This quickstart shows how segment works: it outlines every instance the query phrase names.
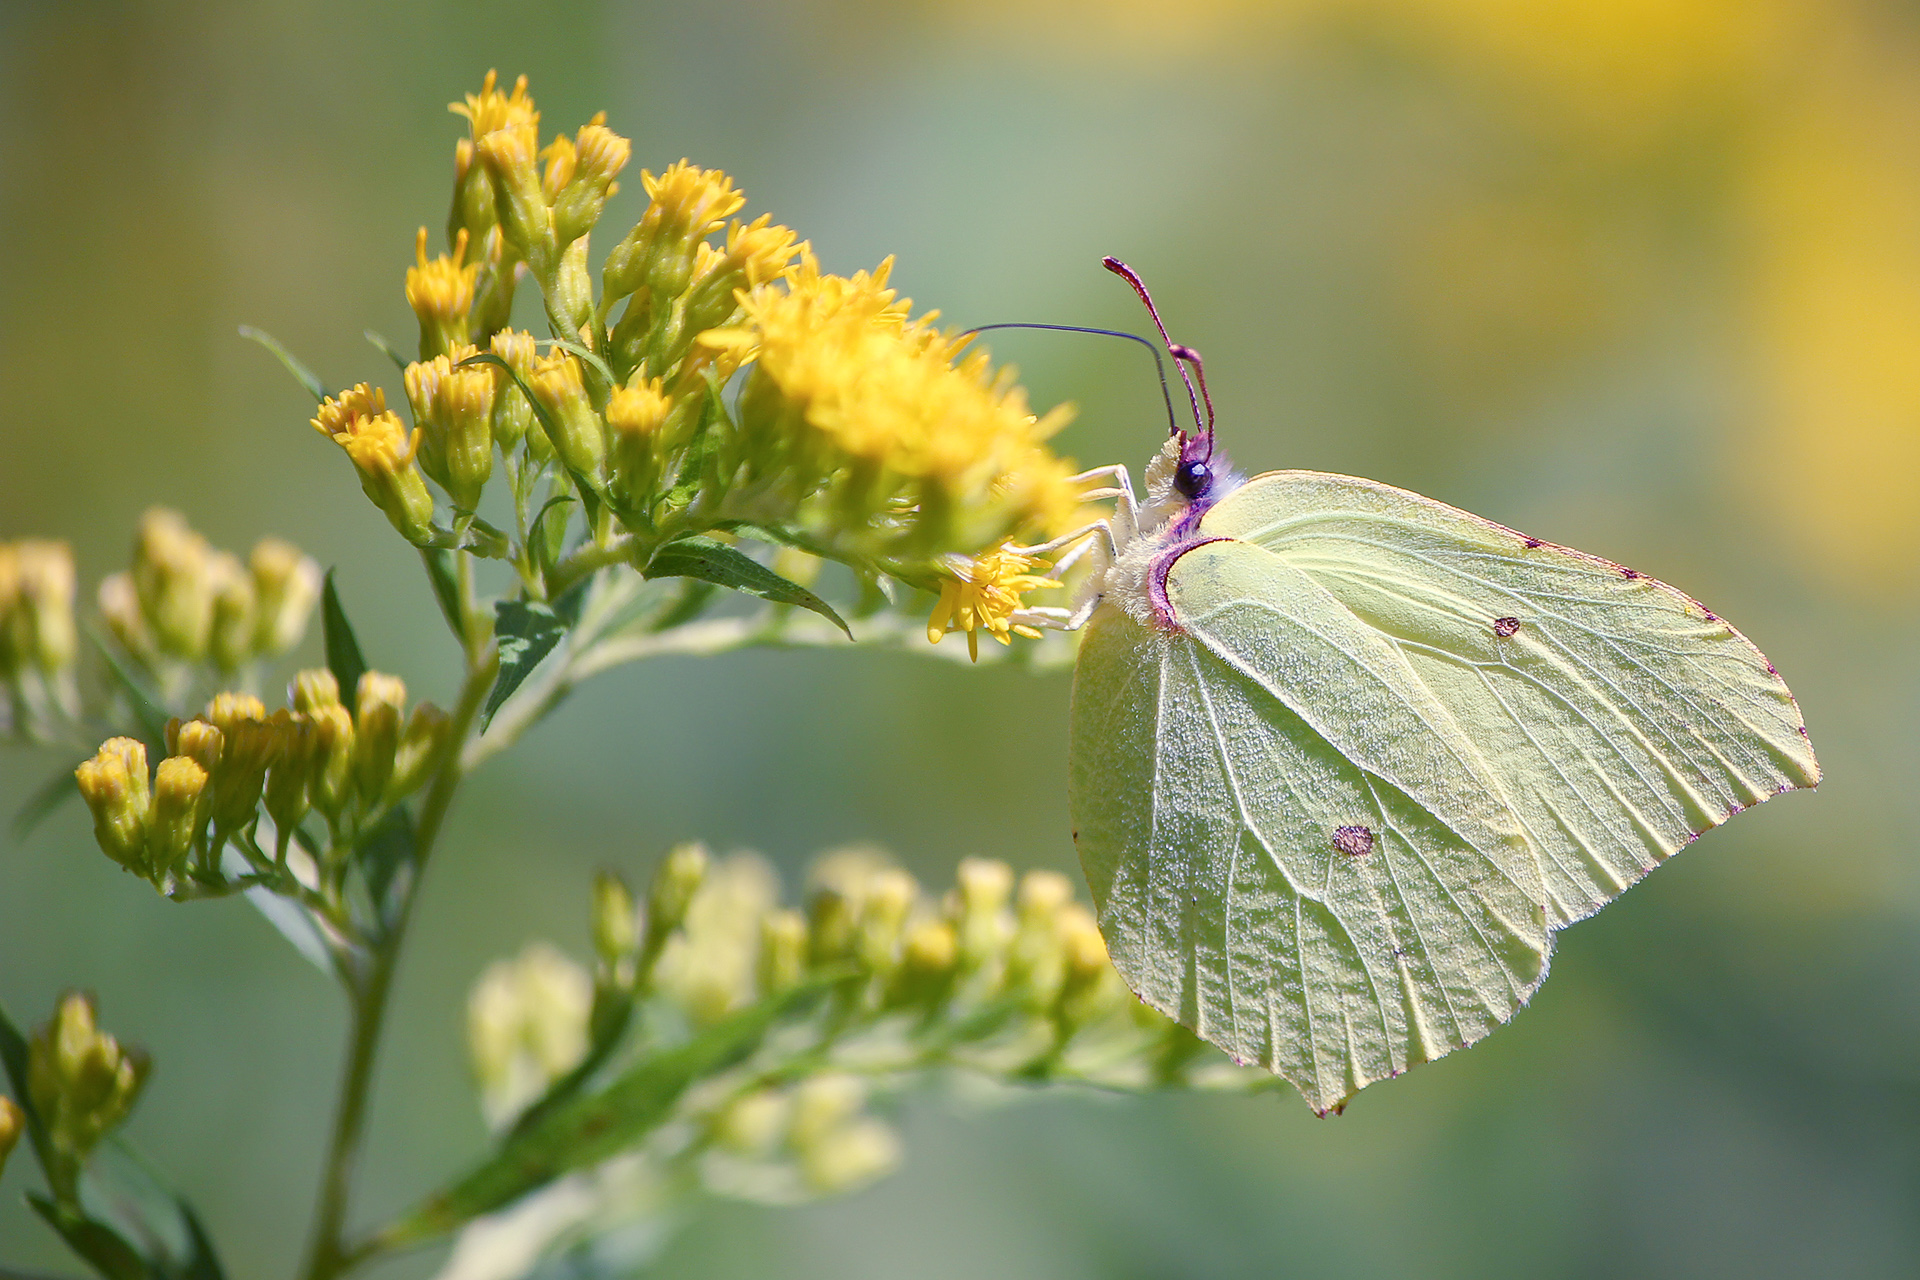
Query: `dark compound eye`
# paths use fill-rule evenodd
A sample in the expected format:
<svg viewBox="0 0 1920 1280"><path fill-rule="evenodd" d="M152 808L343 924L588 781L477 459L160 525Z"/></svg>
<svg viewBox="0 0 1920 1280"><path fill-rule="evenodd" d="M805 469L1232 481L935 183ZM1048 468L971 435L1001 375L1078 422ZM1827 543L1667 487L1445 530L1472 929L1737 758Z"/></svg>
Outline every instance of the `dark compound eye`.
<svg viewBox="0 0 1920 1280"><path fill-rule="evenodd" d="M1205 462L1197 460L1182 462L1174 478L1174 488L1181 494L1190 499L1197 498L1207 487L1211 478L1210 470Z"/></svg>

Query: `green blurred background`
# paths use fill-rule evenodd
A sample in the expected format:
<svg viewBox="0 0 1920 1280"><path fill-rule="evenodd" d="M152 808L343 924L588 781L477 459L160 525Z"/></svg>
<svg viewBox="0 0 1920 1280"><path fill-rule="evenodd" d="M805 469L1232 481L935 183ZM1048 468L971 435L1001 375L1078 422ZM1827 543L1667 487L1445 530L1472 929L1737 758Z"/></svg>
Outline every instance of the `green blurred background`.
<svg viewBox="0 0 1920 1280"><path fill-rule="evenodd" d="M605 109L636 155L607 221L623 230L640 209L638 172L687 156L723 169L842 272L899 254L898 283L960 325L1024 319L1143 327L1129 293L1097 265L1114 252L1145 272L1178 336L1206 352L1228 446L1243 466L1346 470L1406 486L1671 580L1738 622L1793 682L1830 781L1741 818L1560 941L1552 981L1486 1044L1367 1091L1342 1118L1318 1121L1295 1099L1045 1097L995 1111L910 1100L905 1171L853 1199L791 1211L717 1205L697 1213L657 1269L677 1277L1887 1276L1920 1274L1920 898L1914 809L1920 702L1914 626L1920 533L1920 16L1882 0L1200 0L1196 3L755 4L9 4L0 23L0 534L72 538L88 585L123 561L141 509L166 502L230 548L272 530L336 565L370 658L444 701L454 656L411 558L306 421L311 403L235 326L269 329L335 383L392 375L360 331L412 332L400 284L416 225L443 225L458 120L444 109L491 67L530 74L547 133ZM641 878L671 840L764 850L789 876L834 842L876 839L936 884L969 852L1070 870L1064 787L1066 680L882 654L815 652L662 663L612 674L479 780L456 812L402 976L360 1214L390 1211L475 1153L483 1139L461 1052L464 992L481 965L540 935L582 952L587 877L602 862ZM0 1001L37 1022L65 986L97 989L106 1024L159 1060L132 1134L201 1205L236 1276L288 1275L306 1222L344 1019L336 993L240 902L175 908L98 857L75 809L28 840L0 842ZM1059 446L1087 463L1145 460L1163 429L1149 369L1124 343L996 334L1040 402L1082 405ZM20 1202L32 1162L17 1159L0 1190L0 1258L73 1272ZM8 754L0 768L7 812L61 760Z"/></svg>

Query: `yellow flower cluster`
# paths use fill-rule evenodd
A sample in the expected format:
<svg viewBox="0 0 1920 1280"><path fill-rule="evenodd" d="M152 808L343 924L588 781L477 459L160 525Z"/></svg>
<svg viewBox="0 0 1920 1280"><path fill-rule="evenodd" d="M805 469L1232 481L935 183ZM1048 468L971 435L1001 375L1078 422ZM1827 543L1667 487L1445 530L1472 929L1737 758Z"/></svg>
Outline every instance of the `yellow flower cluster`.
<svg viewBox="0 0 1920 1280"><path fill-rule="evenodd" d="M1002 545L970 560L955 557L947 563L948 575L941 582L939 599L929 620L928 640L937 644L950 627L965 631L970 655L978 660L978 631L984 631L1005 646L1013 633L1036 639L1042 634L1034 627L1016 622L1026 591L1060 587L1059 580L1027 572L1042 562L1017 553Z"/></svg>
<svg viewBox="0 0 1920 1280"><path fill-rule="evenodd" d="M96 839L108 857L171 895L194 873L214 875L221 845L250 831L262 803L274 824L282 853L292 832L310 811L318 811L332 830L355 828L423 785L446 736L447 716L431 703L421 702L407 716L405 685L397 678L370 671L360 677L352 711L342 704L332 672L320 669L298 673L290 690L293 707L268 713L258 698L230 691L214 696L201 717L167 724L165 757L150 775L146 745L136 738L110 738L74 775L94 818Z"/></svg>
<svg viewBox="0 0 1920 1280"><path fill-rule="evenodd" d="M74 613L75 574L71 548L64 542L27 539L0 543L0 731L30 737L50 731L53 719L74 720L79 710L73 671L79 642Z"/></svg>
<svg viewBox="0 0 1920 1280"><path fill-rule="evenodd" d="M142 516L130 570L106 577L98 587L97 602L102 618L124 653L152 671L166 662L209 663L221 673L232 673L255 659L283 654L302 638L322 586L320 565L283 540L265 537L255 544L244 565L235 555L213 548L175 511L155 507Z"/></svg>
<svg viewBox="0 0 1920 1280"><path fill-rule="evenodd" d="M753 364L739 403L740 437L732 461L753 497L793 508L804 526L827 543L850 541L874 559L910 563L953 551L974 552L1021 530L1050 533L1066 527L1081 503L1070 465L1050 452L1043 442L1071 417L1065 406L1037 418L1008 370L995 371L984 351L962 356L966 340L950 338L934 327L935 312L910 320L910 304L886 286L892 260L848 278L823 274L810 254L780 280L744 298L745 324L703 335L702 342Z"/></svg>
<svg viewBox="0 0 1920 1280"><path fill-rule="evenodd" d="M36 1031L27 1047L26 1090L46 1139L45 1170L56 1196L72 1201L80 1169L101 1139L124 1120L133 1107L150 1070L150 1059L142 1050L122 1046L115 1037L98 1029L93 997L75 991L62 997L53 1018ZM4 1145L0 1145L0 1160L4 1160Z"/></svg>
<svg viewBox="0 0 1920 1280"><path fill-rule="evenodd" d="M428 543L432 535L433 502L415 462L421 434L417 427L410 432L397 414L386 407L384 391L362 383L323 402L311 425L341 447L352 462L366 494L386 515L397 531L416 545Z"/></svg>

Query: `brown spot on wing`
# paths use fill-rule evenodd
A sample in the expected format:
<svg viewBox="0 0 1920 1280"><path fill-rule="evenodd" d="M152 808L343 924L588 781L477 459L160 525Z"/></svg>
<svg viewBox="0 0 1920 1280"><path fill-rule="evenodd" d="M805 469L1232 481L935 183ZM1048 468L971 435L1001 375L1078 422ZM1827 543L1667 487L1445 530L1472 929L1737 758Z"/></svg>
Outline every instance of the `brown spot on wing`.
<svg viewBox="0 0 1920 1280"><path fill-rule="evenodd" d="M1364 857L1372 851L1374 844L1374 836L1368 827L1357 825L1344 825L1333 830L1331 843L1335 849L1354 857Z"/></svg>
<svg viewBox="0 0 1920 1280"><path fill-rule="evenodd" d="M1521 623L1516 617L1504 617L1493 620L1492 629L1495 635L1501 638L1510 638L1520 629Z"/></svg>

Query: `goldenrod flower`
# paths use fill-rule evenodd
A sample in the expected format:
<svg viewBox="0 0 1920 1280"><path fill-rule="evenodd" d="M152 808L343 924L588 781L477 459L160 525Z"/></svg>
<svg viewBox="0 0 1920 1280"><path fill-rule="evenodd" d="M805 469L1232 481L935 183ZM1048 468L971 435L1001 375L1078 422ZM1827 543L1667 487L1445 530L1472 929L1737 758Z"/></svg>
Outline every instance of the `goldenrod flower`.
<svg viewBox="0 0 1920 1280"><path fill-rule="evenodd" d="M662 477L664 460L673 444L667 437L667 426L675 408L674 398L664 392L662 379L633 379L625 386L615 388L606 406L605 417L611 436L611 463L615 490L623 500L633 504L643 503L653 495Z"/></svg>
<svg viewBox="0 0 1920 1280"><path fill-rule="evenodd" d="M93 758L82 763L74 772L79 789L94 817L96 841L108 856L129 870L144 874L145 828L150 801L148 765L145 745L135 738L116 737L105 741Z"/></svg>
<svg viewBox="0 0 1920 1280"><path fill-rule="evenodd" d="M142 518L136 543L132 577L142 614L162 653L194 661L205 655L212 621L212 581L209 563L213 553L203 537L192 531L179 513L163 508L152 508Z"/></svg>
<svg viewBox="0 0 1920 1280"><path fill-rule="evenodd" d="M405 296L420 325L419 349L422 361L451 352L469 341L470 313L475 294L475 282L481 266L465 261L470 235L464 226L455 234L453 254L427 259L428 229L420 227L416 239L416 265L406 270Z"/></svg>
<svg viewBox="0 0 1920 1280"><path fill-rule="evenodd" d="M356 691L354 762L354 770L362 801L370 808L380 803L393 776L402 725L401 715L406 703L406 687L400 678L368 670L361 675Z"/></svg>
<svg viewBox="0 0 1920 1280"><path fill-rule="evenodd" d="M470 512L476 508L492 468L492 418L498 382L496 367L481 365L459 367L460 362L478 353L472 346L461 345L440 356L410 364L403 373L407 394L421 432L420 462L422 469L446 491L457 509Z"/></svg>
<svg viewBox="0 0 1920 1280"><path fill-rule="evenodd" d="M942 552L972 553L1021 529L1052 531L1069 521L1081 501L1067 464L1042 443L1069 415L1065 408L1036 419L1008 371L995 372L984 352L957 361L964 344L933 328L934 313L910 321L910 304L886 286L892 260L848 278L823 274L809 254L780 283L762 287L744 298L744 324L703 334L700 342L755 364L740 399L738 456L724 460L797 508L816 493L826 500L809 510L783 514L880 557L922 561Z"/></svg>
<svg viewBox="0 0 1920 1280"><path fill-rule="evenodd" d="M408 432L396 414L386 408L383 391L362 383L324 402L313 422L315 429L341 446L353 462L367 496L383 510L394 527L411 542L422 544L430 539L433 504L415 461L420 431Z"/></svg>
<svg viewBox="0 0 1920 1280"><path fill-rule="evenodd" d="M252 647L258 654L275 655L286 652L300 639L323 586L323 575L318 563L287 542L267 536L255 544L248 561L258 607Z"/></svg>
<svg viewBox="0 0 1920 1280"><path fill-rule="evenodd" d="M525 395L506 372L497 366L487 366L496 379L492 433L504 456L525 438L528 442L528 452L537 462L551 458L551 448ZM503 330L491 335L490 352L503 360L524 380L531 372L539 353L533 335L527 331Z"/></svg>
<svg viewBox="0 0 1920 1280"><path fill-rule="evenodd" d="M593 410L585 389L579 362L563 351L556 350L543 357L535 359L527 377L531 390L548 412L558 436L550 441L563 463L570 469L594 480L600 476L607 452L606 429L600 417Z"/></svg>
<svg viewBox="0 0 1920 1280"><path fill-rule="evenodd" d="M1027 570L1042 562L1011 551L1004 545L967 561L955 557L946 562L949 575L942 583L940 597L929 619L928 639L937 644L951 626L966 631L970 656L978 660L978 631L983 630L1004 645L1009 644L1011 633L1039 639L1040 631L1014 620L1023 606L1022 596L1026 591L1060 586L1055 579L1029 574Z"/></svg>
<svg viewBox="0 0 1920 1280"><path fill-rule="evenodd" d="M476 140L496 130L515 127L536 128L541 115L527 92L528 80L525 75L518 77L510 94L497 90L497 70L490 69L484 78L480 94L464 94L465 102L449 104L449 111L469 119L472 139Z"/></svg>
<svg viewBox="0 0 1920 1280"><path fill-rule="evenodd" d="M609 255L603 270L603 307L646 286L657 297L672 298L685 292L694 266L695 245L725 225L727 219L744 205L744 198L724 172L699 168L684 159L657 176L643 169L641 180L651 202L637 225Z"/></svg>
<svg viewBox="0 0 1920 1280"><path fill-rule="evenodd" d="M585 235L598 219L607 199L619 189L614 180L630 160L631 142L605 127L605 113L597 113L567 146L568 171L564 179L556 183L554 167L549 168L547 187L556 241L564 246ZM566 140L556 138L555 148Z"/></svg>
<svg viewBox="0 0 1920 1280"><path fill-rule="evenodd" d="M157 769L154 780L146 843L149 874L158 882L163 877L180 873L205 823L207 809L202 803L209 781L209 774L197 761L184 755L163 759Z"/></svg>

